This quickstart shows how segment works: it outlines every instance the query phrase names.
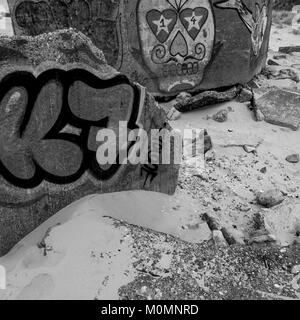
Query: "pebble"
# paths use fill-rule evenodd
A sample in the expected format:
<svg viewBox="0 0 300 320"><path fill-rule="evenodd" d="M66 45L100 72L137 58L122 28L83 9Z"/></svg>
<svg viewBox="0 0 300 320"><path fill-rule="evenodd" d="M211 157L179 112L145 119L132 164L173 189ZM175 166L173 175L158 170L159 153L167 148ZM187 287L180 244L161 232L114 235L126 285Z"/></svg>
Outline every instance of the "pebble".
<svg viewBox="0 0 300 320"><path fill-rule="evenodd" d="M243 148L247 153L256 153L256 147L251 145L244 145Z"/></svg>
<svg viewBox="0 0 300 320"><path fill-rule="evenodd" d="M299 155L300 154L294 154L287 156L286 159L287 162L292 163L294 164L299 163L300 160Z"/></svg>
<svg viewBox="0 0 300 320"><path fill-rule="evenodd" d="M281 191L278 189L272 189L264 192L260 192L257 196L256 199L258 204L262 206L267 208L271 208L283 202L284 198Z"/></svg>
<svg viewBox="0 0 300 320"><path fill-rule="evenodd" d="M300 272L300 265L296 265L292 268L291 273L294 274L299 274Z"/></svg>
<svg viewBox="0 0 300 320"><path fill-rule="evenodd" d="M215 114L213 116L213 120L217 121L215 122L219 122L221 123L227 121L228 117L228 111L224 109L222 110L221 110Z"/></svg>
<svg viewBox="0 0 300 320"><path fill-rule="evenodd" d="M266 234L266 235L255 236L249 239L249 244L256 243L261 243L272 242L276 242L276 237L274 235L270 234Z"/></svg>

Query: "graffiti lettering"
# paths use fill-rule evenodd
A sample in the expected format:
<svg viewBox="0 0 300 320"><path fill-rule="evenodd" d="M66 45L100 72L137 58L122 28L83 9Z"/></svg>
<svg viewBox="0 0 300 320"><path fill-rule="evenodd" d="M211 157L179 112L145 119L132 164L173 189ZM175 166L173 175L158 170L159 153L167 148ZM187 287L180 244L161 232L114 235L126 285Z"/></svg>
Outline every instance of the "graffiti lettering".
<svg viewBox="0 0 300 320"><path fill-rule="evenodd" d="M76 181L88 170L96 179L103 180L109 179L117 172L119 165L113 165L106 167L101 167L96 161L96 136L99 128L110 128L117 130L119 121L128 121L128 130L137 128L136 122L138 114L140 94L138 88L130 84L126 77L118 76L110 80L102 80L89 72L81 69L66 71L54 69L45 72L36 78L30 72L16 72L8 75L0 83L0 172L7 181L16 186L23 188L32 188L37 186L44 180L58 184L66 184ZM129 144L128 149L133 146Z"/></svg>

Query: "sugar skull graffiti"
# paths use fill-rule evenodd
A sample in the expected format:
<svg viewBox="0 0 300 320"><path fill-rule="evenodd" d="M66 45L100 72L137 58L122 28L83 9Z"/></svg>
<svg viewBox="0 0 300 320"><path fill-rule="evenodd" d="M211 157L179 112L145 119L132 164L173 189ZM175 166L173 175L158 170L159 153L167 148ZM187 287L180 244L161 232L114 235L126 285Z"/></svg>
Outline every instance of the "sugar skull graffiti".
<svg viewBox="0 0 300 320"><path fill-rule="evenodd" d="M253 52L256 57L258 55L262 46L267 25L268 16L267 15L267 6L268 5L264 4L260 7L258 3L255 4L255 14L252 13L247 7L242 0L227 0L221 1L214 5L219 8L229 9L233 9L237 10L241 18L250 32L251 32L251 39Z"/></svg>
<svg viewBox="0 0 300 320"><path fill-rule="evenodd" d="M155 76L157 78L159 90L168 93L191 89L200 84L203 78L205 69L211 58L214 43L215 31L214 20L210 0L140 0L137 11L138 15L138 28L140 40L140 44L145 64Z"/></svg>

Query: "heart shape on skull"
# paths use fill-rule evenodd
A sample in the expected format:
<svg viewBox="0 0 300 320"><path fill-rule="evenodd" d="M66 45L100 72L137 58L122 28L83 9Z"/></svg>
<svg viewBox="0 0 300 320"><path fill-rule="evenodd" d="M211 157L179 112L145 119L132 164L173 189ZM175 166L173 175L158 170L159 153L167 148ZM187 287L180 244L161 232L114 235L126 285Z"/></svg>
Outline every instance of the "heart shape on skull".
<svg viewBox="0 0 300 320"><path fill-rule="evenodd" d="M161 12L161 11L153 9L148 12L146 16L147 22L150 28L155 36L159 42L164 43L168 38L170 34L173 30L177 21L177 12L171 9L167 9Z"/></svg>
<svg viewBox="0 0 300 320"><path fill-rule="evenodd" d="M208 17L208 11L206 8L200 7L196 7L198 8L192 9L188 8L181 11L180 14L180 20L186 30L193 40L195 40L200 32Z"/></svg>

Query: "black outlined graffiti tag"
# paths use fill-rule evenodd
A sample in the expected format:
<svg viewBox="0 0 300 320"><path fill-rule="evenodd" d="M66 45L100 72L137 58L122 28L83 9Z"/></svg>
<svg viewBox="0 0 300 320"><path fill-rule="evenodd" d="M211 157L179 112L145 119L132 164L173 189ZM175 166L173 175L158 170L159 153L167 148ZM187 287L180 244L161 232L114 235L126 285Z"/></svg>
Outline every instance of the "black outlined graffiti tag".
<svg viewBox="0 0 300 320"><path fill-rule="evenodd" d="M68 184L76 181L88 170L96 179L103 180L110 179L119 169L117 154L116 164L103 167L99 166L96 159L96 134L100 128L116 128L117 121L128 121L128 130L137 128L136 122L138 114L140 95L138 88L130 84L126 77L118 76L110 80L102 80L84 69L77 69L67 71L53 69L44 72L36 78L31 73L18 71L8 75L0 83L0 174L9 182L15 186L23 188L33 188L37 186L44 180L58 184ZM68 127L74 129L67 131ZM129 144L128 149L133 146Z"/></svg>

